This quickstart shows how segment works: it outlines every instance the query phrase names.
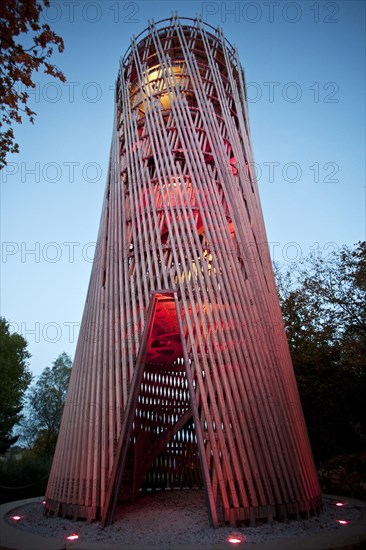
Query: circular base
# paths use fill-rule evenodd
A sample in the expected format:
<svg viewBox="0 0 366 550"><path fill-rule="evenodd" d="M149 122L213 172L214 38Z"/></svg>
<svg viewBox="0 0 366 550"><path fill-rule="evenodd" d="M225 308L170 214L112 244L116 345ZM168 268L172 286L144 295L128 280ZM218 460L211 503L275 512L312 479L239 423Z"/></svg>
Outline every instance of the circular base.
<svg viewBox="0 0 366 550"><path fill-rule="evenodd" d="M42 497L2 504L0 508L0 549L29 550L55 550L72 547L79 550L138 549L160 550L181 549L222 549L231 547L258 550L313 550L351 548L355 549L366 547L366 502L339 496L324 495L324 512L317 517L306 520L243 528L233 528L225 527L217 529L208 528L208 524L203 492L199 491L166 491L140 497L135 503L118 508L115 523L103 530L98 522L73 521L61 518L46 518L42 511L44 506Z"/></svg>

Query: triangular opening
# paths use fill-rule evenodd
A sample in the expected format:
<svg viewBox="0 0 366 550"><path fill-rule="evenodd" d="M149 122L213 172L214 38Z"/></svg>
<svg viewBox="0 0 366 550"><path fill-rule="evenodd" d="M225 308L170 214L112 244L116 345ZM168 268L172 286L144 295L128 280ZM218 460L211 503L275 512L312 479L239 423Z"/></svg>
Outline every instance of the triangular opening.
<svg viewBox="0 0 366 550"><path fill-rule="evenodd" d="M112 473L102 514L102 525L112 523L117 501L132 501L136 499L140 489L153 490L166 488L205 487L210 523L217 525L216 515L204 453L204 448L194 391L179 311L176 293L172 291L153 292L126 408Z"/></svg>

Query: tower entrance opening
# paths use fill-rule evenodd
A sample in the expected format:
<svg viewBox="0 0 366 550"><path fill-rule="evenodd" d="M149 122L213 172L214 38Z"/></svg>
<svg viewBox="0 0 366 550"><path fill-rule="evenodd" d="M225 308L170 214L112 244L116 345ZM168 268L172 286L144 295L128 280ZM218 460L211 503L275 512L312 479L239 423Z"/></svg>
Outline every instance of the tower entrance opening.
<svg viewBox="0 0 366 550"><path fill-rule="evenodd" d="M185 346L185 341L179 317L179 310L176 292L153 292L145 330L137 360L128 403L126 409L116 454L115 464L110 482L101 523L106 524L112 520L117 502L135 501L140 491L181 488L200 488L204 486L208 497L209 478L201 468L204 445L201 433L195 429L198 412L196 398L194 394L195 384L189 368L190 363Z"/></svg>

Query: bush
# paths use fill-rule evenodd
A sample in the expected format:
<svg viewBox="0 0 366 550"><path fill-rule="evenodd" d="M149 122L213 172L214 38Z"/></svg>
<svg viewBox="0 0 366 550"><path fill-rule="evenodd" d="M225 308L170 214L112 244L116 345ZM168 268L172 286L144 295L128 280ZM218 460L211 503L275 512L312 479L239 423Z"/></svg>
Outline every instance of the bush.
<svg viewBox="0 0 366 550"><path fill-rule="evenodd" d="M17 459L12 457L0 461L0 503L40 496L44 495L51 466L52 460L48 458L40 458L31 451L26 451L21 458Z"/></svg>
<svg viewBox="0 0 366 550"><path fill-rule="evenodd" d="M349 455L338 456L321 464L318 470L319 481L323 492L338 495L354 497L366 500L366 452Z"/></svg>

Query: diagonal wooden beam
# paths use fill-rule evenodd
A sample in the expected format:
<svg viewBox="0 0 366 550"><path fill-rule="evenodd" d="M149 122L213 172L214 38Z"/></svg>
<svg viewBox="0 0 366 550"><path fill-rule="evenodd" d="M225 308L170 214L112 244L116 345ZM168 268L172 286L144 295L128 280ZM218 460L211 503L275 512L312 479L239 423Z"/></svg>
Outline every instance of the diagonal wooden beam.
<svg viewBox="0 0 366 550"><path fill-rule="evenodd" d="M199 414L190 365L184 334L178 298L175 291L174 297L176 308L179 330L181 336L185 369L187 378L192 410L196 433L199 455L204 484L209 521L212 527L218 527L218 519L215 501L213 494L210 474L208 464L205 458L205 451L201 420Z"/></svg>
<svg viewBox="0 0 366 550"><path fill-rule="evenodd" d="M132 427L137 400L143 373L144 361L146 356L148 344L153 326L153 321L158 301L153 293L149 308L144 331L137 359L129 397L126 407L121 432L119 438L111 476L109 482L107 492L102 511L101 523L103 527L112 522L117 502L127 455L129 444L129 440Z"/></svg>
<svg viewBox="0 0 366 550"><path fill-rule="evenodd" d="M144 460L134 477L134 492L138 490L146 474L156 458L173 438L187 423L192 417L192 409L189 409L172 427L164 431L162 435L155 441L144 456Z"/></svg>

